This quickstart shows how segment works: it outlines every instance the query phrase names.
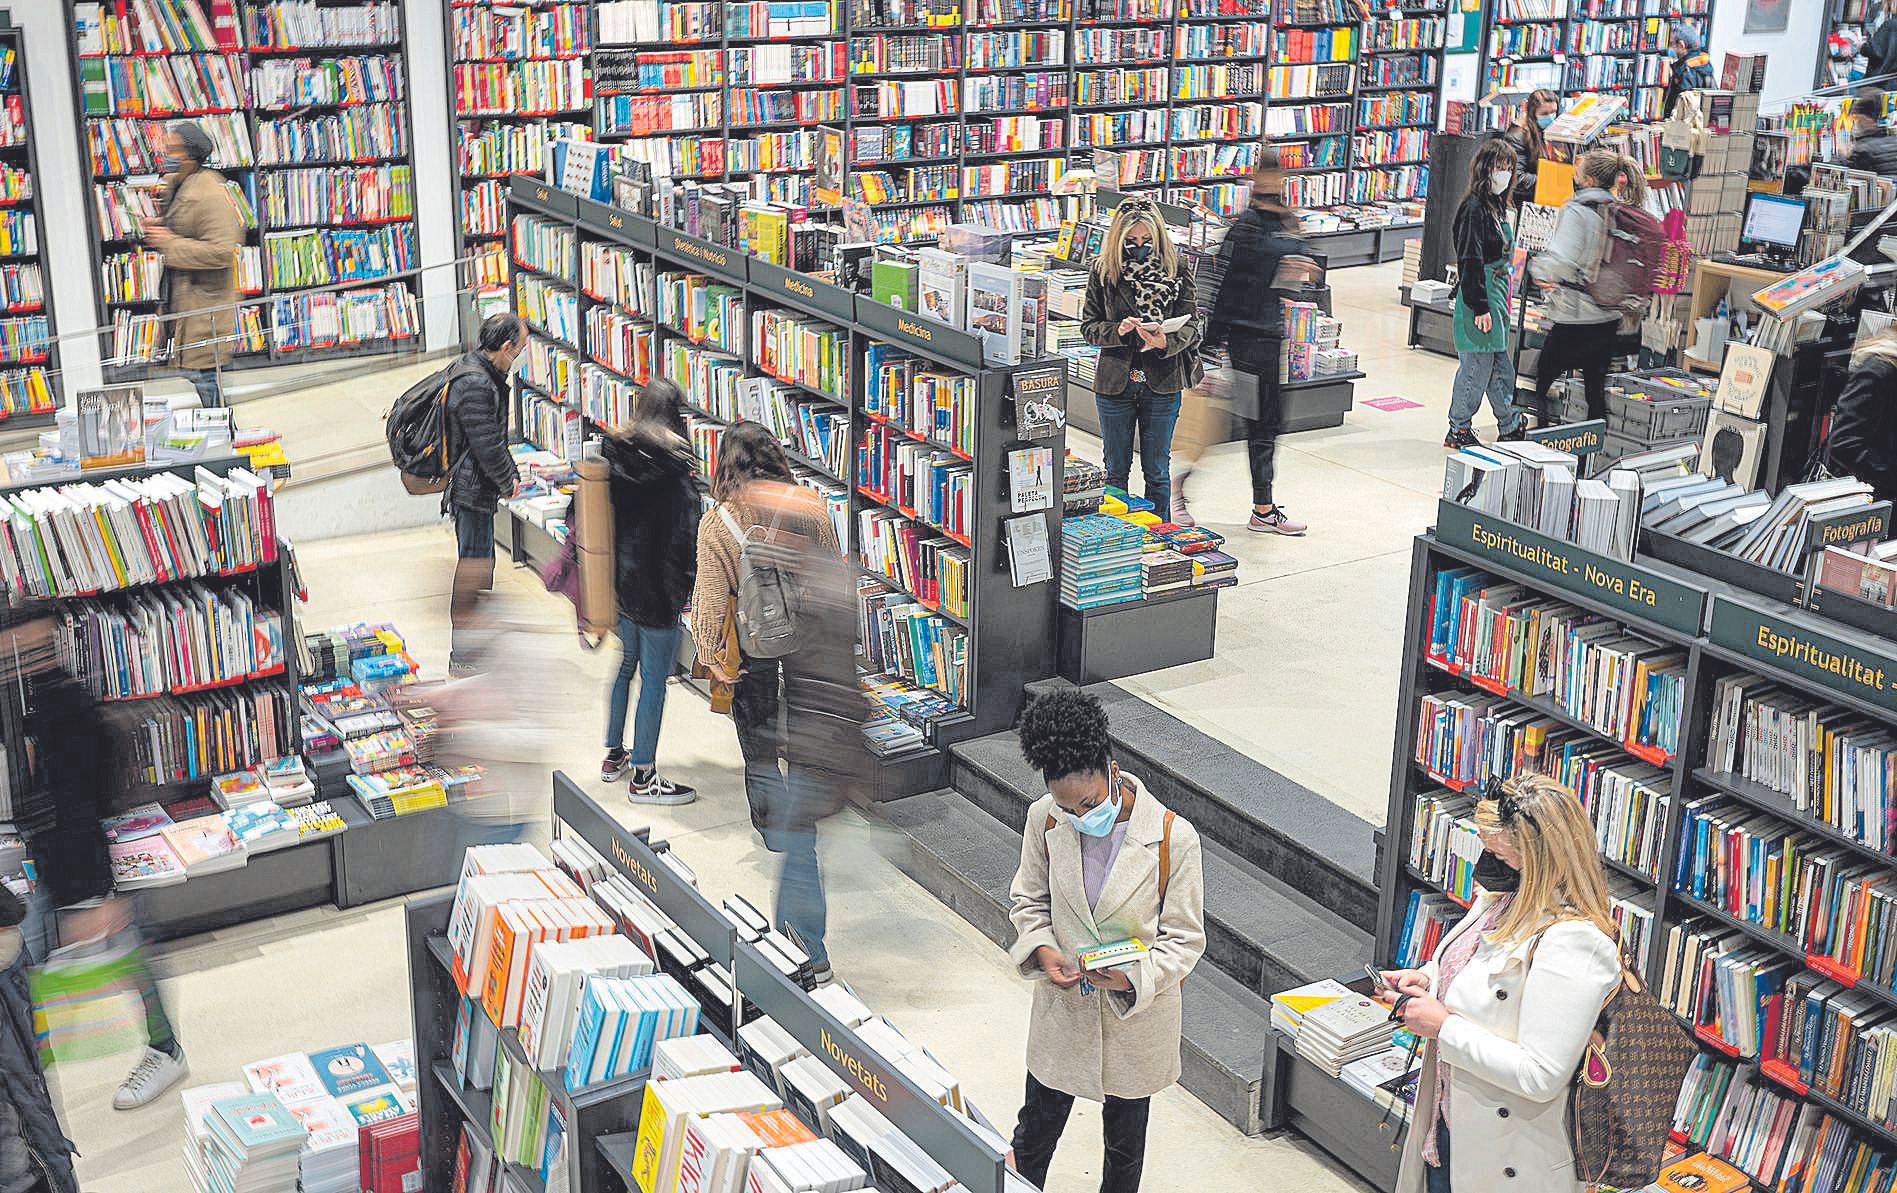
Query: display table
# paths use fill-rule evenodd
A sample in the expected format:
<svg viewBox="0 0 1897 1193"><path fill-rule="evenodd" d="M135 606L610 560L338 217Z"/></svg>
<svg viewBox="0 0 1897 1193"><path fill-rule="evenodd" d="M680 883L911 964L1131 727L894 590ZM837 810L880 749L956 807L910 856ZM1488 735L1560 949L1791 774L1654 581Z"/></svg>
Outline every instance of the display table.
<svg viewBox="0 0 1897 1193"><path fill-rule="evenodd" d="M160 941L179 938L329 903L335 891L335 862L331 836L252 856L242 868L200 876L175 885L139 890L135 896L139 928L149 937Z"/></svg>
<svg viewBox="0 0 1897 1193"><path fill-rule="evenodd" d="M1216 633L1218 588L1203 588L1163 594L1147 599L1080 610L1062 606L1059 611L1059 675L1082 686L1213 658Z"/></svg>
<svg viewBox="0 0 1897 1193"><path fill-rule="evenodd" d="M1313 248L1324 252L1329 268L1382 263L1402 259L1406 243L1423 235L1423 222L1415 222L1378 227L1353 229L1306 234L1301 238Z"/></svg>

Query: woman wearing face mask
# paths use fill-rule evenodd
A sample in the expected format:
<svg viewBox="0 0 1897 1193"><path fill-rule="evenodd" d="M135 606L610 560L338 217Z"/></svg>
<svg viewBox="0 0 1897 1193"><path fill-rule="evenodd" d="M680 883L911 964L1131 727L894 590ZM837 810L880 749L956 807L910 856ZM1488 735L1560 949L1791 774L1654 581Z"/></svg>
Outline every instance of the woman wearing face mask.
<svg viewBox="0 0 1897 1193"><path fill-rule="evenodd" d="M1122 201L1114 216L1088 281L1081 323L1083 339L1101 349L1095 372L1095 389L1108 485L1127 489L1137 427L1145 494L1163 518L1171 507L1170 452L1183 390L1202 379L1198 358L1201 327L1192 275L1184 269L1164 229L1162 214L1152 199L1138 198ZM1169 332L1163 324L1182 317L1184 322Z"/></svg>
<svg viewBox="0 0 1897 1193"><path fill-rule="evenodd" d="M1459 364L1452 391L1445 447L1459 448L1478 444L1471 421L1486 393L1502 440L1523 436L1526 417L1513 406L1516 371L1509 353L1508 264L1514 236L1507 216L1507 197L1515 180L1516 157L1508 143L1498 139L1482 143L1473 159L1468 190L1456 213L1453 229L1459 270L1454 316L1454 336Z"/></svg>
<svg viewBox="0 0 1897 1193"><path fill-rule="evenodd" d="M1434 958L1421 968L1385 972L1381 977L1395 991L1413 996L1403 1006L1403 1023L1427 1043L1396 1193L1477 1193L1516 1188L1543 1193L1582 1193L1585 1186L1575 1178L1565 1096L1605 1001L1621 978L1620 957L1593 826L1572 791L1545 775L1529 775L1505 782L1476 808L1476 822L1485 850L1475 873L1480 889L1469 913L1438 944Z"/></svg>
<svg viewBox="0 0 1897 1193"><path fill-rule="evenodd" d="M1553 158L1543 132L1551 125L1559 111L1559 102L1555 92L1545 89L1538 89L1532 92L1517 111L1514 120L1499 138L1513 149L1517 159L1512 201L1516 205L1534 201L1537 182L1538 162Z"/></svg>
<svg viewBox="0 0 1897 1193"><path fill-rule="evenodd" d="M1101 1193L1135 1193L1141 1181L1150 1096L1175 1083L1180 1072L1181 984L1203 953L1205 942L1200 838L1194 827L1160 803L1112 760L1106 713L1094 697L1073 689L1040 696L1021 715L1019 732L1024 758L1042 773L1050 791L1029 808L1020 863L1011 888L1012 920L1018 934L1010 958L1035 983L1028 1043L1026 1094L1012 1139L1017 1171L1036 1187L1042 1187L1075 1097L1102 1102L1105 1153ZM1147 943L1147 950L1123 967L1086 972L1076 959L1080 950L1133 938Z"/></svg>
<svg viewBox="0 0 1897 1193"><path fill-rule="evenodd" d="M1716 86L1709 55L1702 49L1697 32L1685 24L1674 29L1670 42L1673 56L1668 63L1668 80L1663 95L1662 115L1670 116L1680 96L1686 91L1708 89Z"/></svg>

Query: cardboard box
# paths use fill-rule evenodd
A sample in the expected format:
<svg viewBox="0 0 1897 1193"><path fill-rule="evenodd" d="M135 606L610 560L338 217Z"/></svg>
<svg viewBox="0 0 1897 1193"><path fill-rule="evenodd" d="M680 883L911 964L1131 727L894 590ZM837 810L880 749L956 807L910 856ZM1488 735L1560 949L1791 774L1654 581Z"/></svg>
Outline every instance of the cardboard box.
<svg viewBox="0 0 1897 1193"><path fill-rule="evenodd" d="M603 459L583 458L574 467L579 479L574 504L574 521L571 531L576 537L580 580L579 624L583 632L601 635L612 633L619 624L614 580L615 538L607 465Z"/></svg>

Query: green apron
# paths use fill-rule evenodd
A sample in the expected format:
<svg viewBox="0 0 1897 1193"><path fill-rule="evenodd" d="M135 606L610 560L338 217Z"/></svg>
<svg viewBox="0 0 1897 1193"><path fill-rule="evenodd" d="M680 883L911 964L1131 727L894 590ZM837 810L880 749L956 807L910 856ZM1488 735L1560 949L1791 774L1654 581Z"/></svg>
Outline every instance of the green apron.
<svg viewBox="0 0 1897 1193"><path fill-rule="evenodd" d="M1453 319L1455 348L1460 352L1506 352L1508 348L1510 318L1508 288L1508 274L1515 232L1509 222L1503 219L1500 224L1505 249L1498 260L1486 267L1485 287L1492 319L1490 332L1483 333L1476 327L1474 314L1468 309L1458 285Z"/></svg>

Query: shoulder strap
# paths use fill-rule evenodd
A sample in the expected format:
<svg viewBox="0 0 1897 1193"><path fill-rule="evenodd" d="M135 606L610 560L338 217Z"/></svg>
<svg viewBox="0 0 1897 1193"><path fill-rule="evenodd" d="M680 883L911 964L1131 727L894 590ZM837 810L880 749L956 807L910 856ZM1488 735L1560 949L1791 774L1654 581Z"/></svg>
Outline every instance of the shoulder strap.
<svg viewBox="0 0 1897 1193"><path fill-rule="evenodd" d="M1171 874L1170 839L1176 813L1170 809L1165 812L1159 862L1159 894L1160 908L1162 915Z"/></svg>
<svg viewBox="0 0 1897 1193"><path fill-rule="evenodd" d="M729 511L728 503L720 502L716 508L719 516L740 551L744 548L745 536L739 525Z"/></svg>

